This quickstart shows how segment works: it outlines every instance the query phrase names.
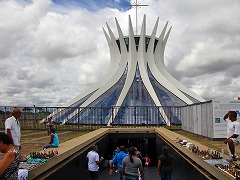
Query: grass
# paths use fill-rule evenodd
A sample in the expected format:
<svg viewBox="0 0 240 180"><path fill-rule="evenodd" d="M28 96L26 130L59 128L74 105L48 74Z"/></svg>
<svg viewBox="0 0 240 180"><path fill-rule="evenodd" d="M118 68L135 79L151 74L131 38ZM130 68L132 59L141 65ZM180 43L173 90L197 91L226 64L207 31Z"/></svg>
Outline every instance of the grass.
<svg viewBox="0 0 240 180"><path fill-rule="evenodd" d="M42 137L30 139L21 143L22 144L30 143L34 141L41 140L39 139L44 139L49 136L40 136ZM71 132L69 131L65 131L63 132L57 134L63 134ZM40 134L38 133L32 133L31 135L36 134ZM27 136L27 135L23 135L26 136ZM60 142L61 142L61 141L60 140ZM28 135L28 136L29 136L29 135Z"/></svg>
<svg viewBox="0 0 240 180"><path fill-rule="evenodd" d="M212 145L212 141L209 141L208 138L199 136L200 135L196 135L188 132L187 131L179 130L180 131L175 131L175 132L184 136L187 137L192 140L200 143L201 144L206 146L210 148L218 151L221 152L222 148L213 144ZM229 152L225 149L224 148L224 153L228 153Z"/></svg>

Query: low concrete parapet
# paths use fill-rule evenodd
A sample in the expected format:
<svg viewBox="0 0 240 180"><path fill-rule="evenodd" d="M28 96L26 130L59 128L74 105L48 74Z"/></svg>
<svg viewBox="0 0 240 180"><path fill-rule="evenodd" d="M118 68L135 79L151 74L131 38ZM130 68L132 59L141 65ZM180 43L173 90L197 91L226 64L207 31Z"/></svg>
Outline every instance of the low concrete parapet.
<svg viewBox="0 0 240 180"><path fill-rule="evenodd" d="M162 128L133 128L102 128L89 133L78 137L60 144L60 145L57 149L59 154L45 163L38 167L30 171L28 179L42 179L47 177L72 160L77 157L82 153L88 151L91 146L102 139L110 134L133 134L137 135L144 134L154 134L163 140L187 161L193 166L201 171L202 174L206 173L206 177L210 174L217 179L224 180L230 179L234 179L233 177L225 173L219 169L207 163L201 158L197 156L185 147L181 146L175 142L176 137L184 138L200 147L200 148L204 150L209 148L194 141L180 135L165 128L161 127ZM106 144L103 145L106 146Z"/></svg>

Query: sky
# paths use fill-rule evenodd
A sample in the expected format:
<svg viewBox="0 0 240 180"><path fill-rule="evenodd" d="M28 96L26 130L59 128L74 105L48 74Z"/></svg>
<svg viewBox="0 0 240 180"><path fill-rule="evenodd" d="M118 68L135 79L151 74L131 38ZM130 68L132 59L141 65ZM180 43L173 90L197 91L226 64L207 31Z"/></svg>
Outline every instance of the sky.
<svg viewBox="0 0 240 180"><path fill-rule="evenodd" d="M110 62L109 49L102 28L106 28L106 21L118 38L117 30L114 18L117 18L124 34L128 36L128 18L130 14L135 30L135 16L136 10L129 5L136 0L5 0L0 0L0 106L63 106L101 78L107 70ZM158 37L167 21L172 28L165 50L165 63L168 70L176 79L206 100L221 99L231 99L240 95L240 0L234 0L138 0L138 3L150 6L138 8L138 29L140 29L144 14L146 14L147 34L150 35L159 16Z"/></svg>

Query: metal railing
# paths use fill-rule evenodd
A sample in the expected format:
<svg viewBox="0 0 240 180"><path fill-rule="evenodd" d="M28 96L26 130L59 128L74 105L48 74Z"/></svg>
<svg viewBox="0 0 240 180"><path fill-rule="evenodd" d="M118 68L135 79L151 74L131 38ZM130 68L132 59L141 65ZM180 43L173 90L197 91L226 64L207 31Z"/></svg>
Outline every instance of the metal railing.
<svg viewBox="0 0 240 180"><path fill-rule="evenodd" d="M31 107L17 107L22 110L22 115L19 120L22 129L45 129L46 127L44 120L51 116L55 128L59 130L93 130L102 127L107 127L108 122L111 117L112 119L111 127L153 127L166 126L164 119L160 113L159 108L164 109L165 113L168 117L171 122L171 127L181 127L181 107L168 107L170 106L162 107L139 106L119 107L87 107L83 108L69 107L38 107L35 106ZM11 106L0 106L0 128L4 128L4 123L7 118L11 116L13 107ZM63 119L67 119L66 123L62 124Z"/></svg>

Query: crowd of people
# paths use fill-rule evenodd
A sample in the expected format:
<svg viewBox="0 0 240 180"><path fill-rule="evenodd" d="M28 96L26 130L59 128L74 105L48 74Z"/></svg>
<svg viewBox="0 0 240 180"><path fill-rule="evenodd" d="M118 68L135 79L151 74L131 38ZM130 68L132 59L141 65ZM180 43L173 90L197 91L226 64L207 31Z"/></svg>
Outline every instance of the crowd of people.
<svg viewBox="0 0 240 180"><path fill-rule="evenodd" d="M113 157L110 161L109 159L109 164L110 168L109 173L111 176L114 172L118 172L119 180L139 180L139 179L143 180L145 179L144 174L144 169L147 169L149 165L150 161L148 154L146 154L144 158L142 156L139 150L135 147L131 146L131 147L126 149L125 146L121 145L123 146L117 146L115 150L113 152ZM162 180L170 180L171 178L173 161L173 157L169 151L168 147L163 145L162 149L162 153L159 157L155 157L158 159L157 174L157 175L161 177ZM99 164L105 159L103 158L99 158L98 152L98 148L95 144L87 155L88 167L90 180L98 180L99 178L99 173L98 175L99 168ZM144 168L143 164L145 164Z"/></svg>
<svg viewBox="0 0 240 180"><path fill-rule="evenodd" d="M18 168L21 158L20 152L21 150L21 135L19 119L22 113L19 108L14 108L12 112L12 116L5 120L5 132L0 132L0 151L5 154L0 163L0 179L17 179ZM112 159L109 162L110 169L108 174L112 175L113 171L119 172L119 180L133 180L141 178L141 180L144 180L144 169L147 169L151 161L147 153L143 158L140 152L137 148L132 146L127 149L123 146L119 146L114 150ZM230 157L232 161L236 161L237 159L235 151L235 146L239 145L240 137L240 124L237 120L237 113L234 111L228 111L226 115L222 118L227 122L227 139L223 142L226 143L229 150ZM162 180L171 180L173 156L169 152L168 146L162 146L162 154L158 158L157 175L161 177ZM99 164L105 159L98 156L98 148L95 144L87 155L88 168L89 172L89 176L91 180L97 180L99 176L98 172L99 168ZM43 149L59 147L59 140L51 121L50 117L46 122L47 135L50 136L50 142L42 147ZM115 166L117 169L113 170Z"/></svg>

